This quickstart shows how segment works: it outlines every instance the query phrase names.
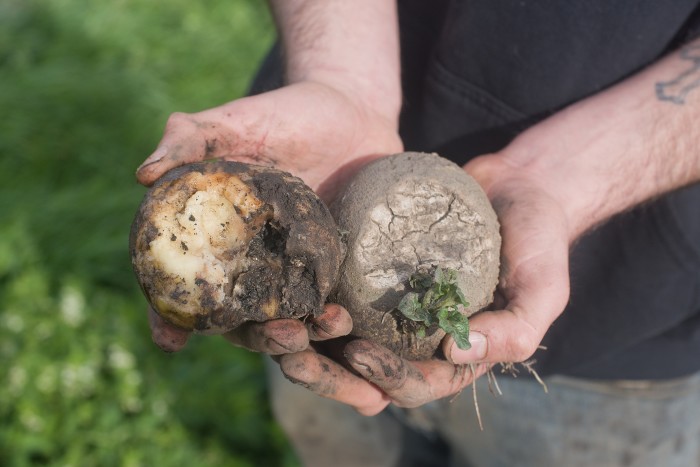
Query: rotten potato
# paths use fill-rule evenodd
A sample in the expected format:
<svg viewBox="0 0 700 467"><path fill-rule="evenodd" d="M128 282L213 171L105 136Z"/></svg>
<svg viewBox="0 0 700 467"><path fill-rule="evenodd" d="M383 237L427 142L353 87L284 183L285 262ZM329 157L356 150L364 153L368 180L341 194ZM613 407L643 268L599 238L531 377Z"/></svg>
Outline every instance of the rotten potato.
<svg viewBox="0 0 700 467"><path fill-rule="evenodd" d="M213 161L191 164L171 170L158 180L144 197L132 226L130 237L130 250L135 273L148 302L165 320L183 329L204 334L223 334L248 321L261 322L276 318L299 318L319 315L335 282L344 253L337 227L326 206L301 180L287 173L271 168L236 162Z"/></svg>

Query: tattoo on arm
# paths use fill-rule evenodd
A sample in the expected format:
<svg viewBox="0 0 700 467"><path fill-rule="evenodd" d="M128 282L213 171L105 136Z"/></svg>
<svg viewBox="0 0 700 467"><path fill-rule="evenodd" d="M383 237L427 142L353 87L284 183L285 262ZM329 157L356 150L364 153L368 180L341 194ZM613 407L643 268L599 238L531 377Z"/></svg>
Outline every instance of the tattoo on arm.
<svg viewBox="0 0 700 467"><path fill-rule="evenodd" d="M666 81L657 82L655 87L657 99L670 102L679 105L685 104L687 95L700 86L700 44L693 44L682 49L680 53L680 58L689 61L692 65L673 79Z"/></svg>

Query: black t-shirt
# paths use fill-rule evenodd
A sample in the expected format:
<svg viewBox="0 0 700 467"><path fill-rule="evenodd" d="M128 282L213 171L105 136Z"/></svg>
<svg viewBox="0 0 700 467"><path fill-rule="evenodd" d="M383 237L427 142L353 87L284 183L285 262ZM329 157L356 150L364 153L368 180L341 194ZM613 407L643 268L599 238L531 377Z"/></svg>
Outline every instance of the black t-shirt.
<svg viewBox="0 0 700 467"><path fill-rule="evenodd" d="M700 21L699 0L593 0L582 2L555 0L399 0L404 101L400 129L407 151L435 151L461 164L474 156L501 149L520 132L567 105L625 79L696 35ZM560 374L598 379L657 379L678 377L700 371L700 184L696 184L616 217L578 241L571 254L571 300L564 313L555 321L545 338L546 351L538 351L536 368L541 375ZM253 94L282 85L279 51L275 48L267 58L253 86Z"/></svg>
<svg viewBox="0 0 700 467"><path fill-rule="evenodd" d="M698 1L616 0L569 2L558 0L485 0L431 2L400 0L404 97L401 130L407 150L433 150L462 164L477 155L501 149L519 132L565 106L593 94L632 75L694 36L698 25ZM543 375L560 374L600 379L656 379L677 377L700 371L700 184L696 184L614 218L579 241L571 253L571 298L566 310L554 323L543 341L548 350L536 352L536 369Z"/></svg>

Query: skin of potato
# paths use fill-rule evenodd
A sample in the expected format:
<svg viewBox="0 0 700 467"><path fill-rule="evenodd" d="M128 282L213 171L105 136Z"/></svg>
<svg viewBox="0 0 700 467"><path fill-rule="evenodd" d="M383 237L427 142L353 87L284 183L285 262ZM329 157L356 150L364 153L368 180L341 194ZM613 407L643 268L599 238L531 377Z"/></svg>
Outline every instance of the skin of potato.
<svg viewBox="0 0 700 467"><path fill-rule="evenodd" d="M416 153L403 153L376 160L363 168L352 180L342 195L331 206L331 211L341 230L346 233L348 253L331 299L347 308L353 319L353 335L376 341L407 359L418 360L434 357L445 332L435 327L430 329L424 338L416 338L410 323L395 309L401 299L409 290L408 279L420 268L439 267L455 269L458 273L458 283L470 304L464 311L468 316L491 304L498 280L501 238L496 214L481 187L461 167L434 154Z"/></svg>
<svg viewBox="0 0 700 467"><path fill-rule="evenodd" d="M319 314L335 282L345 252L337 227L324 203L298 178L276 169L237 162L214 161L190 164L171 170L158 180L147 192L137 212L130 234L130 251L135 274L150 305L162 316L176 326L202 334L219 334L227 332L247 321L263 322L275 318L298 318ZM158 228L160 215L183 209L185 202L203 186L195 187L189 182L204 179L213 184L243 183L252 197L260 202L254 212L247 212L246 222L257 223L253 230L264 227L275 234L275 253L270 253L259 235L255 243L249 242L247 250L226 252L231 258L243 256L250 265L234 280L217 284L210 283L205 275L195 281L194 288L187 288L183 278L159 269L150 251L153 241L164 233ZM221 300L221 287L230 288ZM276 257L281 257L280 266L274 262ZM173 247L177 248L179 243L173 240Z"/></svg>

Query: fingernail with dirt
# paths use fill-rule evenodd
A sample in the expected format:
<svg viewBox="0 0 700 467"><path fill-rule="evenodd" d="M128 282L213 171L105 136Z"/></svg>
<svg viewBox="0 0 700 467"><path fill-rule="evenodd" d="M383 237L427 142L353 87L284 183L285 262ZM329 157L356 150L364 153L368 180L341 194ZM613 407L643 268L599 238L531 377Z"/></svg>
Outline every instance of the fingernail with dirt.
<svg viewBox="0 0 700 467"><path fill-rule="evenodd" d="M168 150L166 146L162 146L157 148L155 152L150 155L137 169L137 173L147 166L160 162L166 155Z"/></svg>
<svg viewBox="0 0 700 467"><path fill-rule="evenodd" d="M310 325L310 337L321 339L327 339L333 336L319 323L317 322Z"/></svg>
<svg viewBox="0 0 700 467"><path fill-rule="evenodd" d="M365 377L370 378L374 376L374 373L372 369L367 365L355 362L353 363L352 364L353 368L357 370L359 372Z"/></svg>
<svg viewBox="0 0 700 467"><path fill-rule="evenodd" d="M459 364L474 363L482 361L486 356L488 343L486 338L487 337L480 333L472 331L469 335L469 341L471 345L470 349L464 350L460 349L454 341L449 349L446 356L448 360L455 364Z"/></svg>
<svg viewBox="0 0 700 467"><path fill-rule="evenodd" d="M295 378L283 373L283 376L289 381L295 384L303 387L308 389L312 388L310 384L304 381Z"/></svg>
<svg viewBox="0 0 700 467"><path fill-rule="evenodd" d="M354 354L346 352L345 357L349 364L364 377L369 378L374 377L374 372L368 364L360 362L356 359Z"/></svg>

